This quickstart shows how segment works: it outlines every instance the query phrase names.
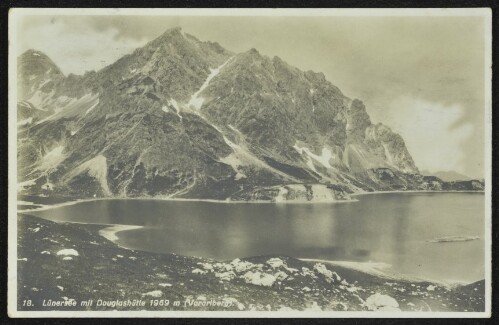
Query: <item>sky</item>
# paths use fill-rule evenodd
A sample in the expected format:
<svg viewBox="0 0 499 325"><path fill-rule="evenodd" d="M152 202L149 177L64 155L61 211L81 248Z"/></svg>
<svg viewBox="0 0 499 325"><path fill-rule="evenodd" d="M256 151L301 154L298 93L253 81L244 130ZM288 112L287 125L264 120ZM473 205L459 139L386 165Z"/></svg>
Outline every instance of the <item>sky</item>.
<svg viewBox="0 0 499 325"><path fill-rule="evenodd" d="M439 171L453 170L475 178L484 178L484 74L485 70L484 23L483 17L471 16L340 17L225 17L119 16L22 16L17 20L16 50L19 54L31 48L45 52L66 73L82 74L88 70L98 70L160 35L168 28L179 26L186 32L202 40L216 41L226 48L237 53L255 48L264 55L277 56L300 69L321 72L348 97L362 99L373 122L386 124L403 137L410 152L420 170Z"/></svg>

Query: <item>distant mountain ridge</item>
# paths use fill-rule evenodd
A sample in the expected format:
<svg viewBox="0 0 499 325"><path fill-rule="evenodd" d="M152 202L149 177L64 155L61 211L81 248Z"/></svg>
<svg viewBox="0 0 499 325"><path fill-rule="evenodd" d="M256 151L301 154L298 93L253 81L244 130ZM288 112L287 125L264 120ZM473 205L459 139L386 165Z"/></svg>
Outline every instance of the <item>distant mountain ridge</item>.
<svg viewBox="0 0 499 325"><path fill-rule="evenodd" d="M438 178L421 175L405 145L402 137L383 124L372 124L361 100L348 98L321 73L305 72L289 65L277 57L269 58L252 49L243 53L233 53L213 42L203 42L177 27L103 69L80 76L72 75L65 76L47 56L39 51L29 50L18 58L18 162L19 193L60 195L75 197L139 197L143 196L243 200L339 200L348 198L348 193L378 190L483 189L483 183L475 181L462 185L445 182Z"/></svg>
<svg viewBox="0 0 499 325"><path fill-rule="evenodd" d="M442 171L432 172L425 170L421 172L421 173L428 176L435 176L447 182L456 181L467 181L472 180L472 178L455 171Z"/></svg>

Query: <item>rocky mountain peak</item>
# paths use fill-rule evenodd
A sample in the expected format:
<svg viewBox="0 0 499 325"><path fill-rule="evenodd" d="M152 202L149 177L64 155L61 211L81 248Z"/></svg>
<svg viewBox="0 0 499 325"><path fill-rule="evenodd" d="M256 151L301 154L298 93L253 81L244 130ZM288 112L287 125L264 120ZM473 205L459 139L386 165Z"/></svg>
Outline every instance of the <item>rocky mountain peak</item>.
<svg viewBox="0 0 499 325"><path fill-rule="evenodd" d="M18 57L17 66L19 73L18 82L18 95L20 99L27 99L33 96L43 86L45 91L49 91L52 89L53 83L58 81L64 77L64 75L57 65L44 53L40 51L32 49L29 49Z"/></svg>
<svg viewBox="0 0 499 325"><path fill-rule="evenodd" d="M161 49L165 51L177 50L178 51L203 51L208 50L222 54L229 54L231 53L216 42L206 41L202 41L190 34L184 32L180 26L168 29L161 35L144 46L143 49L150 51L151 50Z"/></svg>
<svg viewBox="0 0 499 325"><path fill-rule="evenodd" d="M59 74L63 76L62 72L56 64L44 53L33 49L29 49L22 54L18 57L18 65L19 69L23 69L23 74L29 74L34 75L46 73L49 69L51 74Z"/></svg>
<svg viewBox="0 0 499 325"><path fill-rule="evenodd" d="M185 33L182 30L180 26L179 26L172 28L168 29L162 34L158 37L147 44L146 47L151 46L156 47L165 44L171 43L175 43L188 40Z"/></svg>
<svg viewBox="0 0 499 325"><path fill-rule="evenodd" d="M181 26L177 26L170 28L165 31L160 37L164 36L165 35L179 35L183 33L182 28Z"/></svg>
<svg viewBox="0 0 499 325"><path fill-rule="evenodd" d="M29 60L27 61L35 62L40 65L44 66L48 64L49 65L56 67L55 63L43 52L35 49L29 49L24 52L18 57L18 61L24 61Z"/></svg>
<svg viewBox="0 0 499 325"><path fill-rule="evenodd" d="M49 58L37 51L28 51L19 58L18 74L22 89L32 93L18 105L20 124L20 156L30 158L20 164L20 180L33 181L39 189L44 181L54 184L57 192L104 196L156 196L218 198L259 198L270 193L277 194L280 187L292 184L328 184L337 191L393 189L417 189L422 183L422 178L401 136L382 124L373 125L363 101L348 98L320 72L303 71L279 58L264 56L254 48L236 55L214 42L200 40L177 27L166 31L159 37L101 70L80 76L72 75L65 77Z"/></svg>
<svg viewBox="0 0 499 325"><path fill-rule="evenodd" d="M264 61L269 61L271 60L267 57L261 54L256 49L252 48L252 49L246 51L235 55L233 61L235 64L246 65L250 65L256 63L260 63Z"/></svg>
<svg viewBox="0 0 499 325"><path fill-rule="evenodd" d="M251 55L259 56L260 54L256 48L252 48L246 52Z"/></svg>
<svg viewBox="0 0 499 325"><path fill-rule="evenodd" d="M167 100L173 99L178 102L187 102L195 91L200 88L212 70L219 66L233 55L217 43L201 41L191 35L184 33L179 26L166 31L159 37L107 67L98 72L97 83L101 85L108 85L104 88L113 88L119 84L135 85L137 79L144 80L151 80L155 84L153 92L147 91L149 97ZM124 85L118 88L123 89ZM143 90L138 91L143 94Z"/></svg>
<svg viewBox="0 0 499 325"><path fill-rule="evenodd" d="M371 125L371 120L362 101L355 99L351 102L349 109L347 128L348 137L352 141L356 142L364 140L365 136L366 129Z"/></svg>

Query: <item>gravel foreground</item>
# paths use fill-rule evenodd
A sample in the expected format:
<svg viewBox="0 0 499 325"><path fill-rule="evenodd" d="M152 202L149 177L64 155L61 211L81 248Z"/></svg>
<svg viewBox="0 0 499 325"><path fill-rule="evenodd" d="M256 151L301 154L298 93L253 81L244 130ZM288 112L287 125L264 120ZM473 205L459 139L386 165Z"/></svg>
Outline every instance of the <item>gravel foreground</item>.
<svg viewBox="0 0 499 325"><path fill-rule="evenodd" d="M66 310L90 310L94 311L129 310L200 311L204 310L271 311L404 311L480 312L485 310L484 293L484 280L467 285L451 288L428 282L410 282L383 278L341 267L303 261L287 256L262 256L224 261L170 254L159 254L125 249L102 237L97 233L106 226L100 225L57 223L25 214L18 214L18 310L27 311Z"/></svg>

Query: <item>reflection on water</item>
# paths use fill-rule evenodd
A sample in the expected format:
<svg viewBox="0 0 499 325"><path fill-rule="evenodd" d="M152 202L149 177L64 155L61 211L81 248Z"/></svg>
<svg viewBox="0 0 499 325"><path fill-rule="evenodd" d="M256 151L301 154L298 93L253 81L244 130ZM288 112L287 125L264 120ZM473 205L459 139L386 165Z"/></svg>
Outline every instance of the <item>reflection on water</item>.
<svg viewBox="0 0 499 325"><path fill-rule="evenodd" d="M484 278L484 226L483 193L399 193L358 196L359 202L338 204L230 204L203 202L141 200L111 200L90 202L33 213L50 219L85 222L140 225L144 228L119 233L119 243L127 247L155 252L175 252L180 254L209 257L222 260L245 256L282 254L296 257L334 260L386 262L392 265L395 271L440 279L471 281ZM450 236L471 236L479 236L481 240L449 243L427 243L428 239Z"/></svg>

